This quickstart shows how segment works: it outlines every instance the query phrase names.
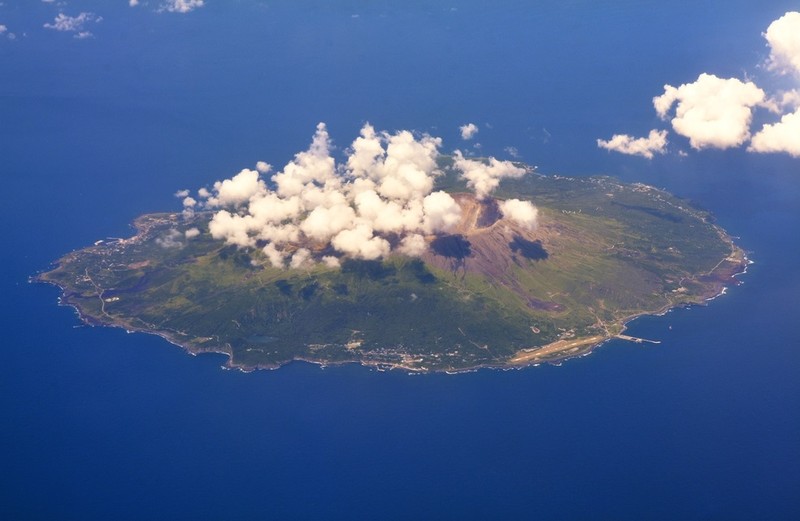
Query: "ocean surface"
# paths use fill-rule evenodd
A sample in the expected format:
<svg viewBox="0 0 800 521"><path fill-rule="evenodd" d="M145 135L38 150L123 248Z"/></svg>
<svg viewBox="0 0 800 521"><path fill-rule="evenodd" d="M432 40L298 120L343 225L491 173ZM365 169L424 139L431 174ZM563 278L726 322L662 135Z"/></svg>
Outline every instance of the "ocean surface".
<svg viewBox="0 0 800 521"><path fill-rule="evenodd" d="M421 519L800 520L800 159L734 150L697 152L673 132L669 154L650 160L598 150L594 140L622 132L640 135L667 125L656 117L650 102L664 87L694 81L700 73L756 78L764 88L781 83L760 66L768 54L761 32L785 11L800 10L799 1L437 2L213 1L187 14L156 13L157 0L132 8L123 2L69 0L66 6L11 0L0 5L0 20L17 38L0 40L0 178L2 182L0 298L0 518L11 520ZM252 373L222 370L223 356L189 356L157 337L81 325L72 309L57 306L58 288L28 282L28 278L68 251L109 236L129 236L132 218L147 212L179 209L175 190L205 186L264 160L279 166L307 146L317 122L325 121L340 151L348 146L366 120L381 129L415 129L443 137L446 151L463 146L457 127L471 121L479 125L480 152L508 159L507 146L542 172L575 175L606 174L663 187L710 210L755 261L738 285L708 305L636 320L630 334L663 341L655 347L611 341L589 356L555 366L449 375L414 376L350 366L324 368L304 363ZM90 39L43 28L61 9L70 16L93 11L103 20L87 23Z"/></svg>

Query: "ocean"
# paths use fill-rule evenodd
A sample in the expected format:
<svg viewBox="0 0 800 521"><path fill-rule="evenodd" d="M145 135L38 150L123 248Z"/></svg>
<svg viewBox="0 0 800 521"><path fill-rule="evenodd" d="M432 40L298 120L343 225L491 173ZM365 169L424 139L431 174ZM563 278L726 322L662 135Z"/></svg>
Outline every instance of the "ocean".
<svg viewBox="0 0 800 521"><path fill-rule="evenodd" d="M691 150L685 138L670 134L670 153L650 160L600 150L594 140L622 132L645 136L650 128L669 128L653 111L651 97L709 71L723 77L756 77L762 87L779 88L784 81L760 67L769 52L760 33L787 10L800 10L798 1L552 2L323 2L211 1L187 14L153 12L160 2L141 5L73 0L65 6L7 1L0 8L0 22L18 37L0 40L0 172L6 196L0 217L4 238L0 283L3 336L0 370L0 518L19 520L411 519L792 520L800 516L800 358L796 329L800 311L800 160L782 154L758 155L739 150ZM130 221L141 213L180 209L174 191L209 185L263 159L279 167L308 145L318 121L325 121L340 152L345 149L366 120L380 129L414 129L443 137L445 151L470 146L474 153L509 158L508 146L545 174L605 174L662 187L711 211L754 261L738 286L706 305L638 319L629 325L630 334L663 341L657 346L610 341L590 355L561 364L509 371L485 370L458 375L381 372L351 365L325 368L298 362L273 371L223 371L221 355L190 356L157 337L81 325L72 309L57 306L58 288L27 282L61 255L99 239L131 235ZM43 28L61 9L71 16L90 11L103 19L86 23L90 38ZM479 149L460 139L458 125L477 123Z"/></svg>

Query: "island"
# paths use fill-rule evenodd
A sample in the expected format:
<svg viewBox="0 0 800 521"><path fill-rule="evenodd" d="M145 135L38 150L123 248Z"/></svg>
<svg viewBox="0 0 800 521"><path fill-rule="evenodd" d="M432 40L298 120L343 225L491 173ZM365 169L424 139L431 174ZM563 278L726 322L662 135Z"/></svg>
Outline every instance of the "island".
<svg viewBox="0 0 800 521"><path fill-rule="evenodd" d="M84 323L156 334L192 353L225 353L228 367L246 370L277 367L297 359L324 365L352 363L417 372L458 372L482 368L508 368L558 362L585 354L612 338L646 341L624 335L626 323L641 315L661 314L675 307L702 304L723 292L746 269L747 257L709 213L662 190L642 184L625 184L611 177L573 177L542 175L523 165L530 175L504 181L492 196L479 198L465 189L463 179L453 172L451 160L443 159L437 186L452 196L460 208L460 220L447 231L425 235L425 252L413 257L395 252L376 260L342 257L337 265L316 261L330 252L330 245L294 244L288 248L307 248L311 261L298 268L276 267L265 261L263 250L227 244L208 233L212 212L157 213L138 217L132 238L107 239L63 256L52 269L33 278L62 288L61 304L75 307ZM497 206L510 198L534 201L538 210L537 226L528 228L503 216Z"/></svg>

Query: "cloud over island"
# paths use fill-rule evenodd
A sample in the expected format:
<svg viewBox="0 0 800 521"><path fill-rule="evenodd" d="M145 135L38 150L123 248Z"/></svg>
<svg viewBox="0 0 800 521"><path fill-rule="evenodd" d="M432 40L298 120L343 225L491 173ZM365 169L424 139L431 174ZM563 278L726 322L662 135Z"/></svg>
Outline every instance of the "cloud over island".
<svg viewBox="0 0 800 521"><path fill-rule="evenodd" d="M425 134L418 136L408 131L378 132L369 124L364 125L358 137L347 151L345 160L338 164L331 155L331 142L325 123L319 123L310 146L268 179L261 176L270 171L269 165L260 161L257 169L245 169L231 178L215 182L211 189L199 189L196 198L181 190L175 194L183 197L184 215L190 218L198 208L215 211L208 227L212 237L238 247L259 248L272 266L298 268L318 260L334 268L344 257L371 260L378 259L395 252L411 256L421 256L427 249L426 236L449 231L461 220L461 207L449 193L434 189L436 177L441 175L437 162L442 140ZM490 158L486 161L466 159L460 151L454 151L454 167L480 200L488 197L502 179L521 177L527 171L509 162ZM537 210L530 201L510 200L500 203L499 208L505 218L529 229L536 226Z"/></svg>

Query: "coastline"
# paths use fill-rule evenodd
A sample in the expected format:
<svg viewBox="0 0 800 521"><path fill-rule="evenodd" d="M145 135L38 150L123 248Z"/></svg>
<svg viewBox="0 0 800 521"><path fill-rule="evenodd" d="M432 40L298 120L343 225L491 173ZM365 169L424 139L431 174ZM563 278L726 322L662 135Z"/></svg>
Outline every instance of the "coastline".
<svg viewBox="0 0 800 521"><path fill-rule="evenodd" d="M706 279L711 286L710 290L697 296L691 301L667 304L658 310L650 312L646 311L633 314L619 320L616 324L619 328L619 333L612 335L601 335L567 340L561 339L543 346L518 351L510 361L512 367L525 367L542 363L559 364L567 360L588 355L603 344L613 339L623 337L629 323L643 316L662 316L674 309L685 308L697 305L704 305L727 293L728 283L741 284L736 278L747 273L747 268L752 262L745 251L734 243L733 239L717 226L714 227L731 247L731 254L719 263L707 273L699 275L697 279ZM729 263L726 270L722 265ZM548 357L552 352L557 356ZM538 354L544 355L539 359Z"/></svg>
<svg viewBox="0 0 800 521"><path fill-rule="evenodd" d="M436 373L458 374L483 369L519 369L544 363L559 364L569 359L588 355L613 338L640 341L624 334L629 323L641 316L661 316L673 309L697 305L704 305L724 294L731 284L739 284L735 277L745 274L750 261L747 255L721 227L706 220L706 215L691 208L673 205L676 209L708 224L729 248L728 254L706 273L687 274L680 279L679 288L664 294L666 303L656 309L642 309L599 325L606 331L577 338L563 334L555 340L541 346L520 349L504 358L497 357L490 362L461 367L423 366L401 353L400 360L391 361L348 355L335 360L300 355L273 363L241 363L236 361L233 348L219 339L192 337L180 331L160 329L133 316L127 317L111 316L105 312L102 295L107 291L90 280L96 293L85 296L73 291L69 282L63 283L50 276L81 249L68 254L49 268L29 278L29 282L37 282L55 285L60 289L59 305L72 307L76 312L79 320L86 325L116 327L130 333L137 332L156 335L192 355L211 353L226 355L227 360L222 367L247 372L263 369L277 369L294 361L302 361L324 367L354 363L377 370L400 370L415 374ZM178 214L168 213L143 214L133 221L134 234L127 238L111 238L97 242L86 250L101 251L107 244L132 245L144 242L155 228L165 222L175 223ZM88 313L80 300L85 297L93 300L95 296L101 299L101 310L92 314ZM646 188L661 193L658 189Z"/></svg>
<svg viewBox="0 0 800 521"><path fill-rule="evenodd" d="M709 272L697 278L707 277L712 289L695 297L691 302L670 303L655 311L644 311L627 316L610 325L619 327L619 333L570 339L560 339L543 346L519 350L504 363L478 365L460 368L424 368L398 363L365 359L337 360L314 359L300 356L275 364L261 364L251 365L236 363L231 350L219 347L205 348L179 339L173 331L157 330L142 328L120 321L103 321L84 313L78 304L70 301L65 288L56 282L45 277L46 272L29 277L29 283L46 283L58 287L61 293L58 299L58 305L73 308L81 322L92 327L111 327L123 329L128 333L141 333L155 335L193 356L212 353L227 356L227 361L220 367L247 373L259 370L275 370L293 362L303 362L324 367L354 364L379 371L396 370L405 371L411 374L428 374L443 373L453 375L474 372L481 369L503 370L522 369L543 364L558 365L570 359L586 356L609 341L623 336L629 323L643 316L662 316L674 309L703 305L727 293L728 284L732 281L738 285L736 278L746 273L751 261L744 250L735 245L732 239L722 232L732 247L731 253ZM730 264L723 270L723 265L727 260Z"/></svg>

